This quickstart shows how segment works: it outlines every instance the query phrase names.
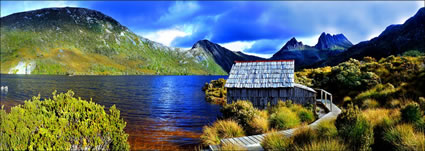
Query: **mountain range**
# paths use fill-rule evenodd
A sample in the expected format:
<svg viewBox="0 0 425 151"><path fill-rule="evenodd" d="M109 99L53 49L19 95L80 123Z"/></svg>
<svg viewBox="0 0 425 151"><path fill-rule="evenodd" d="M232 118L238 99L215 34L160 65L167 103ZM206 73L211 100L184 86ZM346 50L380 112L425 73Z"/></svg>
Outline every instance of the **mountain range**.
<svg viewBox="0 0 425 151"><path fill-rule="evenodd" d="M361 59L365 56L373 57L377 59L385 57L391 55L402 55L405 51L416 50L421 52L425 52L425 8L423 7L412 17L407 20L404 24L395 25L391 25L386 28L379 36L372 39L368 41L364 41L349 48L344 52L328 59L319 62L307 67L316 67L330 65L332 66L347 60L350 58Z"/></svg>
<svg viewBox="0 0 425 151"><path fill-rule="evenodd" d="M82 8L64 7L66 8L49 8L12 14L1 18L1 73L40 74L121 74L170 74L175 75L198 74L228 74L235 61L271 60L294 59L296 69L315 67L329 65L334 65L352 58L360 59L365 56L371 56L379 59L391 55L399 55L408 50L414 50L425 51L425 8L421 8L416 14L401 25L390 25L376 38L354 45L342 34L332 35L328 33L323 33L319 36L317 44L313 46L305 45L294 37L288 41L269 59L232 51L208 40L201 40L195 43L189 51L178 48L168 47L135 34L129 29L110 17L98 11Z"/></svg>
<svg viewBox="0 0 425 151"><path fill-rule="evenodd" d="M343 34L332 35L326 33L322 33L319 38L318 42L315 46L311 46L305 45L301 42L297 41L295 37L291 38L285 45L270 58L269 59L248 55L241 52L235 52L223 47L218 44L211 42L207 40L201 40L192 46L192 50L202 50L207 52L225 71L229 73L231 68L235 61L244 61L267 60L286 60L291 59L295 60L295 66L300 67L310 65L326 59L332 56L334 56L342 52L353 45Z"/></svg>
<svg viewBox="0 0 425 151"><path fill-rule="evenodd" d="M195 51L187 51L177 48L168 47L158 43L137 35L121 24L112 18L98 11L82 8L64 7L66 8L49 8L31 11L12 14L1 18L1 73L38 74L82 74L86 75L113 74L161 74L174 75L197 74L227 74L209 55L202 56Z"/></svg>

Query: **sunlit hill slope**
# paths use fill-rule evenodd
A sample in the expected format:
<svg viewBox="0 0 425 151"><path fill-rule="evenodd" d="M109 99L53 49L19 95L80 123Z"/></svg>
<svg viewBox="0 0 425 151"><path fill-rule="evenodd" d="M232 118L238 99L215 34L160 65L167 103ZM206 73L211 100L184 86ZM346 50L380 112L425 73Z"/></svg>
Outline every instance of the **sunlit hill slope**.
<svg viewBox="0 0 425 151"><path fill-rule="evenodd" d="M40 74L62 74L93 75L112 74L116 75L133 74L163 74L174 75L197 74L226 74L219 65L216 64L211 56L202 52L184 51L178 48L171 48L139 36L135 34L112 18L97 11L81 8L50 8L26 12L18 13L7 16L1 18L1 73Z"/></svg>

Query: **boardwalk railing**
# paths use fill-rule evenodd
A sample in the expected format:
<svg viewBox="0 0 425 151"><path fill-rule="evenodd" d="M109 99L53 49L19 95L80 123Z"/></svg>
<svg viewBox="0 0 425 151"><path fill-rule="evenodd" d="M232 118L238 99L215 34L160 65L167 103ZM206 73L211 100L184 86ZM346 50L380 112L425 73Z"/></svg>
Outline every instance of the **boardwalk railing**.
<svg viewBox="0 0 425 151"><path fill-rule="evenodd" d="M221 139L221 144L232 144L240 146L245 148L248 150L263 150L262 146L261 148L261 143L267 134L259 134L261 135L256 135L240 137ZM319 123L325 120L335 118L341 113L341 110L334 104L333 104L331 100L326 100L318 99L315 101L323 103L325 106L330 112L321 117L317 120L309 125L308 126L312 128L315 128L318 124ZM280 133L288 137L292 136L293 132L298 128L292 128L294 129L290 129L277 132ZM211 150L220 150L220 145L210 145L209 148ZM323 91L327 94L329 92Z"/></svg>

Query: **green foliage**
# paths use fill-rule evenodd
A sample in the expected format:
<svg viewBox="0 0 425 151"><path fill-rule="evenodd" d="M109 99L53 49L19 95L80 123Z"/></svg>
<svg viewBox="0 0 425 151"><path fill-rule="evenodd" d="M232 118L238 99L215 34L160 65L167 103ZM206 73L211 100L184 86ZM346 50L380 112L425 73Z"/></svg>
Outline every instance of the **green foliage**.
<svg viewBox="0 0 425 151"><path fill-rule="evenodd" d="M300 118L297 115L297 114L288 108L286 107L279 107L276 112L276 113L271 114L270 118L270 122L271 126L279 130L291 128L298 126L301 122Z"/></svg>
<svg viewBox="0 0 425 151"><path fill-rule="evenodd" d="M300 110L296 111L297 112L297 116L300 118L301 122L303 122L310 123L314 121L315 119L314 113L312 111L305 108L301 108Z"/></svg>
<svg viewBox="0 0 425 151"><path fill-rule="evenodd" d="M412 57L425 56L425 53L423 52L421 52L417 50L410 50L405 52L401 55L404 56L411 56Z"/></svg>
<svg viewBox="0 0 425 151"><path fill-rule="evenodd" d="M408 99L417 99L418 97L425 96L423 89L425 89L425 66L423 66L423 62L425 62L425 56L413 57L399 57L389 56L378 61L370 57L366 57L361 61L351 59L336 66L332 67L327 67L312 69L304 69L295 73L295 81L297 82L311 87L324 89L332 93L335 101L337 104L341 102L345 96L353 98L363 92L378 97L376 100L381 104L386 104L387 99L385 97L397 97L402 96ZM369 96L362 94L366 96L359 101L360 103ZM375 89L368 92L366 91L372 88ZM386 87L391 83L392 87ZM378 90L378 87L382 87L382 90Z"/></svg>
<svg viewBox="0 0 425 151"><path fill-rule="evenodd" d="M398 97L399 89L400 88L395 88L392 84L386 83L388 84L379 84L372 88L357 95L354 99L354 101L356 104L364 106L365 108L370 107L378 107L380 102L385 103L387 100ZM379 101L379 102L376 102L376 100Z"/></svg>
<svg viewBox="0 0 425 151"><path fill-rule="evenodd" d="M370 149L370 145L372 145L374 140L373 137L373 128L371 124L360 114L360 110L356 106L350 105L348 105L347 109L343 109L342 113L337 117L336 122L336 126L338 130L338 134L347 142L349 143L351 148L355 150L368 150Z"/></svg>
<svg viewBox="0 0 425 151"><path fill-rule="evenodd" d="M293 140L289 138L280 133L274 131L266 135L261 143L262 147L266 150L286 150L290 149L290 145L294 142L291 141Z"/></svg>
<svg viewBox="0 0 425 151"><path fill-rule="evenodd" d="M245 127L247 126L246 124L253 119L253 118L259 111L255 108L253 106L251 102L249 101L236 101L231 104L227 104L223 106L220 110L223 116L223 118L228 119L232 119L236 121Z"/></svg>
<svg viewBox="0 0 425 151"><path fill-rule="evenodd" d="M244 136L245 134L242 127L235 121L231 120L220 120L216 122L211 126L205 126L203 129L203 134L201 135L201 139L204 145L216 145L220 143L220 139L227 138Z"/></svg>
<svg viewBox="0 0 425 151"><path fill-rule="evenodd" d="M415 103L412 103L407 105L400 110L401 112L401 116L403 121L408 122L417 122L422 119L423 114L420 109L419 105Z"/></svg>
<svg viewBox="0 0 425 151"><path fill-rule="evenodd" d="M12 107L10 113L6 113L3 107L0 111L1 119L1 136L0 150L77 150L88 149L103 150L107 149L116 150L129 150L129 145L127 141L128 134L123 131L127 123L120 117L120 112L114 105L109 110L109 115L105 112L104 107L93 102L74 97L74 94L71 90L66 93L53 94L53 99L47 98L41 101L39 96L25 102L25 104Z"/></svg>

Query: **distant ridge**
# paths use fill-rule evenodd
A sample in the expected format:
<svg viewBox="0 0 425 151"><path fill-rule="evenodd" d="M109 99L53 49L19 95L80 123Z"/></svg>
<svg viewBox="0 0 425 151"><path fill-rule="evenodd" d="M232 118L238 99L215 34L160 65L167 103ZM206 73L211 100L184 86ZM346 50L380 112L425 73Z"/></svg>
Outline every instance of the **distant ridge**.
<svg viewBox="0 0 425 151"><path fill-rule="evenodd" d="M327 60L323 60L308 67L316 67L329 65L333 66L338 64L349 59L350 58L361 59L366 56L370 56L377 59L388 56L393 55L399 55L407 51L412 50L417 50L421 52L425 52L425 7L419 9L417 13L412 17L407 20L404 24L398 25L391 25L386 28L379 36L372 39L368 41L364 41L351 47L344 52L340 54L330 58Z"/></svg>

